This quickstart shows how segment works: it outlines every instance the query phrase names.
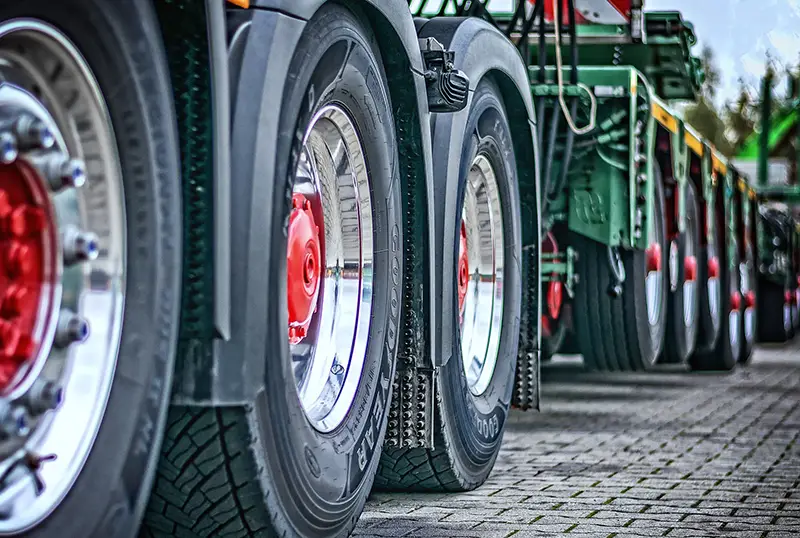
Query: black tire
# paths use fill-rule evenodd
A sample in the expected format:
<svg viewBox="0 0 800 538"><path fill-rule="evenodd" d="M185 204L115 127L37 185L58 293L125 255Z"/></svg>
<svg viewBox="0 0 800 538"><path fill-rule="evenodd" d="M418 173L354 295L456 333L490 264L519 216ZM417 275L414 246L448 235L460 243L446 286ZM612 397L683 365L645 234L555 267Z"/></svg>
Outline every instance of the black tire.
<svg viewBox="0 0 800 538"><path fill-rule="evenodd" d="M402 265L402 217L394 126L386 79L373 34L361 17L342 6L329 2L308 22L292 58L279 119L277 148L262 148L276 153L270 229L259 231L273 263L266 278L267 288L253 291L271 295L263 322L265 329L264 348L252 350L266 360L265 389L249 406L219 408L172 407L157 480L147 517L146 537L280 536L347 536L353 530L371 488L385 432L399 330ZM360 137L369 177L373 219L373 282L371 320L363 370L353 404L340 425L328 433L320 433L309 421L298 399L287 339L287 227L296 168L301 152L304 135L316 112L331 102L347 112Z"/></svg>
<svg viewBox="0 0 800 538"><path fill-rule="evenodd" d="M752 358L758 330L757 298L759 291L756 273L757 274L756 259L753 241L746 241L745 248L745 258L742 262L740 271L742 302L741 329L741 350L738 360L740 364L749 364ZM753 306L749 308L747 296L751 291L753 295ZM747 277L746 281L742 271L746 271ZM748 288L747 280L750 284Z"/></svg>
<svg viewBox="0 0 800 538"><path fill-rule="evenodd" d="M540 360L544 362L550 361L555 354L562 353L570 353L570 349L568 345L571 321L571 304L564 304L561 308L561 312L559 318L555 320L548 317L552 333L550 336L542 335L541 342L541 355ZM579 351L573 351L573 353L579 353Z"/></svg>
<svg viewBox="0 0 800 538"><path fill-rule="evenodd" d="M724 236L720 226L716 224L716 213L713 206L707 206L705 217L713 223L714 233L707 239L707 243L702 249L698 261L698 288L700 303L699 327L696 348L696 353L708 353L716 349L722 330L722 318L721 309L715 314L712 310L712 295L716 304L721 306L723 285L721 276L724 257L724 253L722 248ZM715 287L711 287L711 275L709 266L713 259L717 266L717 276L714 280Z"/></svg>
<svg viewBox="0 0 800 538"><path fill-rule="evenodd" d="M685 188L686 229L677 240L677 273L673 282L672 267L667 264L671 285L668 300L667 329L663 359L664 362L681 364L685 363L694 351L698 335L700 308L699 289L696 273L694 282L686 284L687 275L684 261L689 252L693 253L696 260L700 251L700 241L701 231L696 189L690 181ZM686 285L693 287L693 293L687 294ZM685 316L690 313L688 323ZM687 243L691 244L691 249L687 248Z"/></svg>
<svg viewBox="0 0 800 538"><path fill-rule="evenodd" d="M759 275L759 292L757 296L757 304L756 313L758 317L757 327L758 341L765 343L784 343L790 338L791 327L785 314L785 294L784 287L765 277Z"/></svg>
<svg viewBox="0 0 800 538"><path fill-rule="evenodd" d="M735 368L741 354L741 304L739 310L739 315L735 322L731 324L731 311L732 293L741 291L739 267L739 253L738 242L735 237L727 237L727 263L720 263L721 280L720 323L720 335L714 348L709 351L698 351L690 359L689 363L692 369L702 371L729 371ZM733 342L732 339L735 335L739 335Z"/></svg>
<svg viewBox="0 0 800 538"><path fill-rule="evenodd" d="M452 356L440 370L438 380L438 405L434 412L434 449L414 448L384 448L376 484L381 489L424 491L463 491L476 488L488 478L499 451L510 402L517 357L521 303L521 223L516 163L513 150L511 132L499 88L488 79L482 79L472 97L459 169L459 205L449 217L458 225L461 221L462 209L468 173L476 156L483 155L488 159L496 175L503 221L504 243L503 302L502 325L496 366L485 391L477 395L470 390L462 361L458 312L444 313L454 318L454 347ZM454 276L459 248L456 242L453 260ZM448 158L444 152L434 158Z"/></svg>
<svg viewBox="0 0 800 538"><path fill-rule="evenodd" d="M0 19L32 18L47 22L65 34L83 55L103 94L114 129L121 166L123 194L126 206L128 263L126 267L126 296L116 369L107 406L97 436L77 480L53 512L24 535L36 538L71 537L102 538L129 538L136 534L150 491L167 411L178 331L181 281L181 190L175 113L163 46L150 2L90 0L31 0L27 2L0 1ZM77 108L71 121L81 121ZM92 177L85 188L91 188Z"/></svg>
<svg viewBox="0 0 800 538"><path fill-rule="evenodd" d="M601 371L638 371L651 369L655 365L663 347L666 325L666 298L668 290L668 280L662 277L661 305L653 324L649 320L646 299L646 280L647 272L644 251L620 251L626 274L622 295L616 298L609 296L608 287L612 280L612 271L609 261L608 247L578 234L573 234L572 244L579 252L576 271L580 278L573 303L573 315L576 335L587 369ZM654 180L654 217L656 221L658 239L662 253L667 253L667 242L665 230L665 198L660 175L656 166Z"/></svg>

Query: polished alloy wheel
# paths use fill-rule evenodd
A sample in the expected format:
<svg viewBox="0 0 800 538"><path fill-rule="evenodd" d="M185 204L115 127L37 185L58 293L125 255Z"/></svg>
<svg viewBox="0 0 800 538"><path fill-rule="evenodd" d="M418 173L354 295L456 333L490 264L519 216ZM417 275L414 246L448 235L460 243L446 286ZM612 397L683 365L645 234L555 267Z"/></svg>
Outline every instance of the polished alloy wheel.
<svg viewBox="0 0 800 538"><path fill-rule="evenodd" d="M504 235L497 176L488 157L480 153L472 163L465 186L459 259L459 321L462 359L468 385L473 394L480 395L485 392L491 381L497 362L502 325L503 298ZM463 270L466 278L462 281L461 276Z"/></svg>
<svg viewBox="0 0 800 538"><path fill-rule="evenodd" d="M320 110L312 120L306 134L296 173L288 231L287 284L289 320L288 333L291 357L297 391L307 418L318 431L330 432L341 424L353 404L361 377L367 348L372 306L373 266L373 219L368 172L359 135L347 112L337 105L329 105Z"/></svg>
<svg viewBox="0 0 800 538"><path fill-rule="evenodd" d="M38 523L60 503L80 472L92 446L105 409L116 365L125 296L126 228L120 164L113 130L103 97L85 60L65 36L48 24L33 20L16 20L0 25L0 249L3 253L0 276L0 420L2 431L0 435L0 533L18 533Z"/></svg>
<svg viewBox="0 0 800 538"><path fill-rule="evenodd" d="M662 251L660 241L663 231L664 222L660 219L655 219L649 227L648 238L648 246L645 253L646 275L646 303L651 333L655 334L658 330L658 326L664 306L663 287L663 270Z"/></svg>

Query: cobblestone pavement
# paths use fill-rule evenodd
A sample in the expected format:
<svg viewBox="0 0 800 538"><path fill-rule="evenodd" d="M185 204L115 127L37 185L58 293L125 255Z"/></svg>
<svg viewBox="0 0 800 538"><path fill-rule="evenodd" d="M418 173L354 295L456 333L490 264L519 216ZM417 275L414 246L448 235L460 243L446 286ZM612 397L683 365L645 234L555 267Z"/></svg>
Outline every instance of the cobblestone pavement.
<svg viewBox="0 0 800 538"><path fill-rule="evenodd" d="M357 528L356 535L386 537L498 538L558 535L603 537L648 536L693 537L800 537L800 343L789 347L758 350L751 366L727 375L691 374L671 371L640 375L599 375L582 372L580 361L560 360L543 368L543 413L512 413L497 464L487 483L476 491L462 494L376 494L371 498Z"/></svg>

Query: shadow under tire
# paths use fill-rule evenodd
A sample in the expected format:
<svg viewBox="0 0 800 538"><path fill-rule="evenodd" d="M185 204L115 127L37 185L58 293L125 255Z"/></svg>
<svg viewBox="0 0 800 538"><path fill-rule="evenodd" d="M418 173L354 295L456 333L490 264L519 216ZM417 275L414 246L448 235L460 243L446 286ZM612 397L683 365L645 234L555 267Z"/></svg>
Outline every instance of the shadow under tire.
<svg viewBox="0 0 800 538"><path fill-rule="evenodd" d="M79 275L70 274L71 281L89 279L92 291L125 293L125 301L119 307L119 339L107 402L93 402L93 409L103 408L97 432L75 479L49 513L22 533L31 538L77 537L88 538L131 538L136 532L150 492L167 412L178 332L181 277L181 191L176 121L165 55L153 9L147 2L109 2L102 0L32 0L22 2L0 0L0 21L26 25L44 25L66 39L80 57L78 69L65 51L59 62L48 56L49 64L19 41L14 57L49 74L38 83L24 89L39 99L52 115L50 106L58 102L63 114L54 119L68 143L75 142L71 156L86 159L86 184L76 190L82 198L88 192L93 205L80 207L89 218L117 192L124 206L112 208L124 220L118 231L114 221L93 222L102 249L97 260L80 266ZM106 327L92 325L91 294L84 283L77 312L89 318L88 340L78 346L92 346L96 337L113 343L115 328L109 319ZM118 234L125 240L127 256L120 264L124 273L112 274L117 260L108 261L109 245ZM116 175L108 177L103 152L106 139L114 146ZM83 85L91 85L105 110L91 109ZM68 412L69 399L79 394L66 386L64 405L54 413ZM76 418L72 435L95 435L81 432ZM27 40L41 30L28 30ZM45 491L55 484L45 479ZM3 83L16 83L3 74ZM69 278L65 269L62 284Z"/></svg>
<svg viewBox="0 0 800 538"><path fill-rule="evenodd" d="M266 273L266 288L254 290L253 305L266 304L265 318L252 321L264 327L263 348L251 350L265 361L265 387L249 405L218 408L172 407L144 537L348 536L356 524L371 489L386 426L399 330L402 268L402 216L394 124L385 75L374 35L359 14L329 2L308 22L292 57L279 118L277 146L262 149L276 152L275 181L263 188L272 191L263 203L273 205L268 229L258 232L264 243L255 247L269 249L270 268L254 268ZM306 172L313 168L323 187L312 206L319 234L332 231L338 212L359 210L358 224L368 209L372 221L371 233L360 234L354 252L365 252L368 237L372 254L371 293L365 293L361 279L357 298L371 297L361 374L350 384L349 372L358 362L350 362L348 368L328 367L328 372L345 375L343 386L353 388L352 401L342 415L326 426L303 404L296 383L295 341L290 347L287 248L296 212L310 206L294 205L298 184L312 185ZM334 249L344 248L345 241L323 245L320 264L325 279L366 274L341 265ZM347 287L343 284L321 284L319 309L314 311L305 338L321 334L319 317L328 307L324 297ZM303 159L331 158L314 163L342 165L323 168L306 167ZM325 145L328 135L343 142L336 151ZM338 206L325 206L329 190L335 193ZM369 198L353 199L353 190L369 194ZM335 157L348 158L349 172ZM356 343L351 344L352 359L358 359ZM360 341L360 331L350 342Z"/></svg>
<svg viewBox="0 0 800 538"><path fill-rule="evenodd" d="M696 267L700 252L700 238L701 232L696 190L690 181L685 188L685 204L687 215L685 231L678 237L678 244L676 289L670 291L668 301L667 328L663 358L664 363L684 364L694 351L697 339L700 309L699 290ZM685 260L688 255L694 256L694 269L687 268ZM694 275L687 275L687 270L694 270ZM687 277L695 280L687 282Z"/></svg>
<svg viewBox="0 0 800 538"><path fill-rule="evenodd" d="M502 290L502 316L499 339L496 343L496 364L492 371L481 371L474 384L465 371L461 341L460 310L444 314L454 317L455 336L453 340L456 348L438 376L438 405L434 412L434 449L384 447L376 483L380 489L411 491L466 491L480 486L489 476L499 451L510 402L517 358L521 301L521 221L516 167L509 124L499 89L489 79L483 79L475 90L469 112L459 168L459 200L456 214L449 215L458 230L463 215L470 215L470 208L464 209L471 185L481 187L474 175L476 167L490 165L494 175L500 214L502 218L502 286L486 286L494 293ZM459 268L460 252L459 237L456 233L453 264L454 269ZM469 274L474 276L471 243L478 238L471 235L470 246ZM472 294L478 279L472 277L467 294ZM470 319L468 297L464 307L465 320ZM488 186L490 200L495 197ZM478 395L472 390L482 388ZM453 304L461 305L457 297Z"/></svg>
<svg viewBox="0 0 800 538"><path fill-rule="evenodd" d="M649 314L646 295L648 270L645 250L620 250L619 254L626 273L622 296L613 299L608 293L608 287L613 278L607 246L574 232L571 243L580 255L576 264L576 271L580 278L577 285L572 309L576 337L587 369L597 371L639 371L651 369L655 365L662 350L666 328L666 297L668 284L663 272L660 281L660 300L655 308L652 320ZM665 200L662 181L656 167L654 178L654 208L655 228L652 245L656 245L662 253L667 253L667 240L665 230Z"/></svg>

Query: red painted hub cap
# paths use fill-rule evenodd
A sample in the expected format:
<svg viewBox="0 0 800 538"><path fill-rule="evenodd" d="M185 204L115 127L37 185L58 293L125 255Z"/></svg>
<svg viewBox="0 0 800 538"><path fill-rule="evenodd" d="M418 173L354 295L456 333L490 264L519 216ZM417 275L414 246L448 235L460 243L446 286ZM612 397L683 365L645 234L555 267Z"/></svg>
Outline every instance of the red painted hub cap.
<svg viewBox="0 0 800 538"><path fill-rule="evenodd" d="M656 272L661 271L662 263L662 253L660 244L654 243L649 246L646 251L646 262L647 272Z"/></svg>
<svg viewBox="0 0 800 538"><path fill-rule="evenodd" d="M697 277L697 258L694 256L686 256L684 260L684 271L685 281L689 281L691 282L696 281Z"/></svg>
<svg viewBox="0 0 800 538"><path fill-rule="evenodd" d="M305 337L313 315L316 310L319 291L322 265L319 229L315 222L310 201L301 194L293 194L292 209L289 221L287 258L287 290L289 325L288 333L291 344L297 344Z"/></svg>
<svg viewBox="0 0 800 538"><path fill-rule="evenodd" d="M549 283L547 294L547 303L549 314L552 319L558 319L560 315L560 311L563 303L563 284L559 281L554 281Z"/></svg>
<svg viewBox="0 0 800 538"><path fill-rule="evenodd" d="M469 270L467 241L466 228L465 224L462 219L460 230L460 246L458 264L458 279L457 288L459 309L459 313L463 313L464 306L468 288L469 276Z"/></svg>
<svg viewBox="0 0 800 538"><path fill-rule="evenodd" d="M708 275L709 279L719 278L720 269L719 260L717 257L713 257L708 260Z"/></svg>
<svg viewBox="0 0 800 538"><path fill-rule="evenodd" d="M794 294L790 291L786 291L785 294L785 304L788 305L794 305L795 303L795 299Z"/></svg>
<svg viewBox="0 0 800 538"><path fill-rule="evenodd" d="M562 282L558 280L559 276L556 272L551 275L552 280L548 284L546 292L546 301L547 311L542 317L542 325L545 336L551 336L552 333L551 320L555 321L559 319L561 309L563 304L564 296L564 286ZM542 251L551 254L558 254L559 250L558 245L552 233L548 233L542 245Z"/></svg>
<svg viewBox="0 0 800 538"><path fill-rule="evenodd" d="M741 293L737 292L732 292L730 302L731 300L730 307L731 311L739 311L741 308L742 298Z"/></svg>
<svg viewBox="0 0 800 538"><path fill-rule="evenodd" d="M746 309L750 309L755 307L755 294L753 290L750 290L746 292L745 297L745 307Z"/></svg>
<svg viewBox="0 0 800 538"><path fill-rule="evenodd" d="M34 339L42 298L48 278L54 277L45 273L45 264L53 262L47 260L48 245L52 246L51 234L54 228L49 221L50 213L44 201L48 199L37 176L25 163L0 166L0 265L2 269L0 273L0 389L6 388L26 362L34 358L38 347Z"/></svg>

